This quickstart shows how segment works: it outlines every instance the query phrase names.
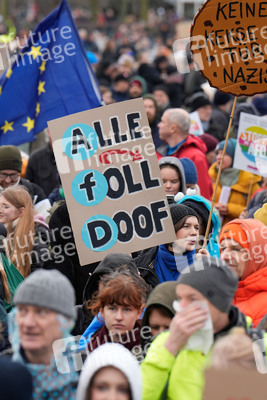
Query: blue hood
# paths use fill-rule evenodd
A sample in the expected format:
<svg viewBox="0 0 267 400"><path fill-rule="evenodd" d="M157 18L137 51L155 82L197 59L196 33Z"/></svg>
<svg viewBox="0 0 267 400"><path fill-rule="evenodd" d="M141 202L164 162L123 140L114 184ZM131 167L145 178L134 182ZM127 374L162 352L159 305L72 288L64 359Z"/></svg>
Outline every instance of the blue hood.
<svg viewBox="0 0 267 400"><path fill-rule="evenodd" d="M220 229L220 224L219 219L215 213L213 209L211 224L212 230L207 247L207 249L211 256L219 258L219 253L218 236ZM182 203L187 200L195 201L196 203L200 203L206 207L209 213L211 209L211 202L206 199L203 197L198 195L194 195L190 196L186 195L177 203Z"/></svg>

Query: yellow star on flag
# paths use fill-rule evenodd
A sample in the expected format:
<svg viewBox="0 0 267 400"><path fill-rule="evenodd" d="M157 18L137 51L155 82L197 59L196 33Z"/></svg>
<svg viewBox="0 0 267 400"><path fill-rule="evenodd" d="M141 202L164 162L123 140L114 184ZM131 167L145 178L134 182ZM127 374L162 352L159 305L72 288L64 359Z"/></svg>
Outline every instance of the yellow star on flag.
<svg viewBox="0 0 267 400"><path fill-rule="evenodd" d="M10 130L10 131L14 131L14 128L11 126L15 123L13 122L9 122L5 120L5 125L4 125L0 128L3 130L4 134Z"/></svg>
<svg viewBox="0 0 267 400"><path fill-rule="evenodd" d="M46 67L46 63L47 62L43 61L40 67L39 68L40 72L41 70L41 74L45 71Z"/></svg>
<svg viewBox="0 0 267 400"><path fill-rule="evenodd" d="M0 86L0 96L2 93L2 86Z"/></svg>
<svg viewBox="0 0 267 400"><path fill-rule="evenodd" d="M45 81L39 81L38 90L38 94L40 97L40 94L45 92L44 85L45 85Z"/></svg>
<svg viewBox="0 0 267 400"><path fill-rule="evenodd" d="M13 71L12 70L10 67L7 71L6 76L6 78L10 78L10 76L11 76Z"/></svg>
<svg viewBox="0 0 267 400"><path fill-rule="evenodd" d="M38 56L42 56L42 54L40 50L41 48L41 46L36 47L32 46L31 49L28 54L33 56L34 61L37 57Z"/></svg>
<svg viewBox="0 0 267 400"><path fill-rule="evenodd" d="M40 111L40 103L38 102L37 101L36 106L35 112L36 112L35 116L37 117L39 115Z"/></svg>
<svg viewBox="0 0 267 400"><path fill-rule="evenodd" d="M27 133L28 133L34 128L35 120L30 118L31 117L27 117L27 122L21 125L24 126L27 128Z"/></svg>

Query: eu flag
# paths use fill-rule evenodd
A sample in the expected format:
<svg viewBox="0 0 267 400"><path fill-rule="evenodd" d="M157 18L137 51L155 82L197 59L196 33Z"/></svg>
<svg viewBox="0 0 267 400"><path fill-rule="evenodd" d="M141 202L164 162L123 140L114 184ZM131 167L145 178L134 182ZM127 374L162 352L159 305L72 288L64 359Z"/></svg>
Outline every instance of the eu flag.
<svg viewBox="0 0 267 400"><path fill-rule="evenodd" d="M36 134L47 126L47 121L74 113L94 108L101 106L102 99L98 84L87 58L66 0L62 0L60 6L44 19L30 35L27 44L15 57L11 65L0 78L0 145L12 144L16 145L34 140Z"/></svg>

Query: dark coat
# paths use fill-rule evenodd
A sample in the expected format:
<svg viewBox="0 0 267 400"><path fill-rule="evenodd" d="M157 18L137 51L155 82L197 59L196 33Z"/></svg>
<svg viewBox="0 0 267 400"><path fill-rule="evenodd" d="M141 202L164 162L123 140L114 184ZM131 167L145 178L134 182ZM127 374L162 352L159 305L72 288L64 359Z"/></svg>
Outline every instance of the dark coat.
<svg viewBox="0 0 267 400"><path fill-rule="evenodd" d="M31 182L40 186L43 190L47 197L51 193L53 189L59 186L59 182L57 178L57 168L55 159L54 154L49 143L46 146L35 151L30 155L28 162L25 178Z"/></svg>

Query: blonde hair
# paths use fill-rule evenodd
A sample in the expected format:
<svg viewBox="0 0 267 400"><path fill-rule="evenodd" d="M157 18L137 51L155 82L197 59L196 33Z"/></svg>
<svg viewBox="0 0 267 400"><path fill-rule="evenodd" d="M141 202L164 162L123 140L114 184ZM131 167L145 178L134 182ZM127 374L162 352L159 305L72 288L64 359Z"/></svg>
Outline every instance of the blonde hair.
<svg viewBox="0 0 267 400"><path fill-rule="evenodd" d="M5 189L1 194L8 202L18 209L25 208L22 214L18 219L14 230L13 222L10 222L7 226L7 230L8 234L5 243L6 255L17 268L24 277L27 277L31 271L31 254L33 246L34 236L34 209L31 197L27 190L23 186L19 185L17 186L11 186Z"/></svg>
<svg viewBox="0 0 267 400"><path fill-rule="evenodd" d="M0 274L2 281L3 285L4 295L6 302L9 303L11 302L11 295L7 280L7 278L2 261L0 256Z"/></svg>
<svg viewBox="0 0 267 400"><path fill-rule="evenodd" d="M225 336L217 341L214 346L212 354L212 367L220 369L221 368L238 367L247 370L256 370L256 364L255 357L257 357L257 361L262 356L260 350L254 347L254 352L252 345L253 343L250 337L246 335L244 328L240 327L232 330L229 335ZM258 354L255 354L255 350Z"/></svg>

